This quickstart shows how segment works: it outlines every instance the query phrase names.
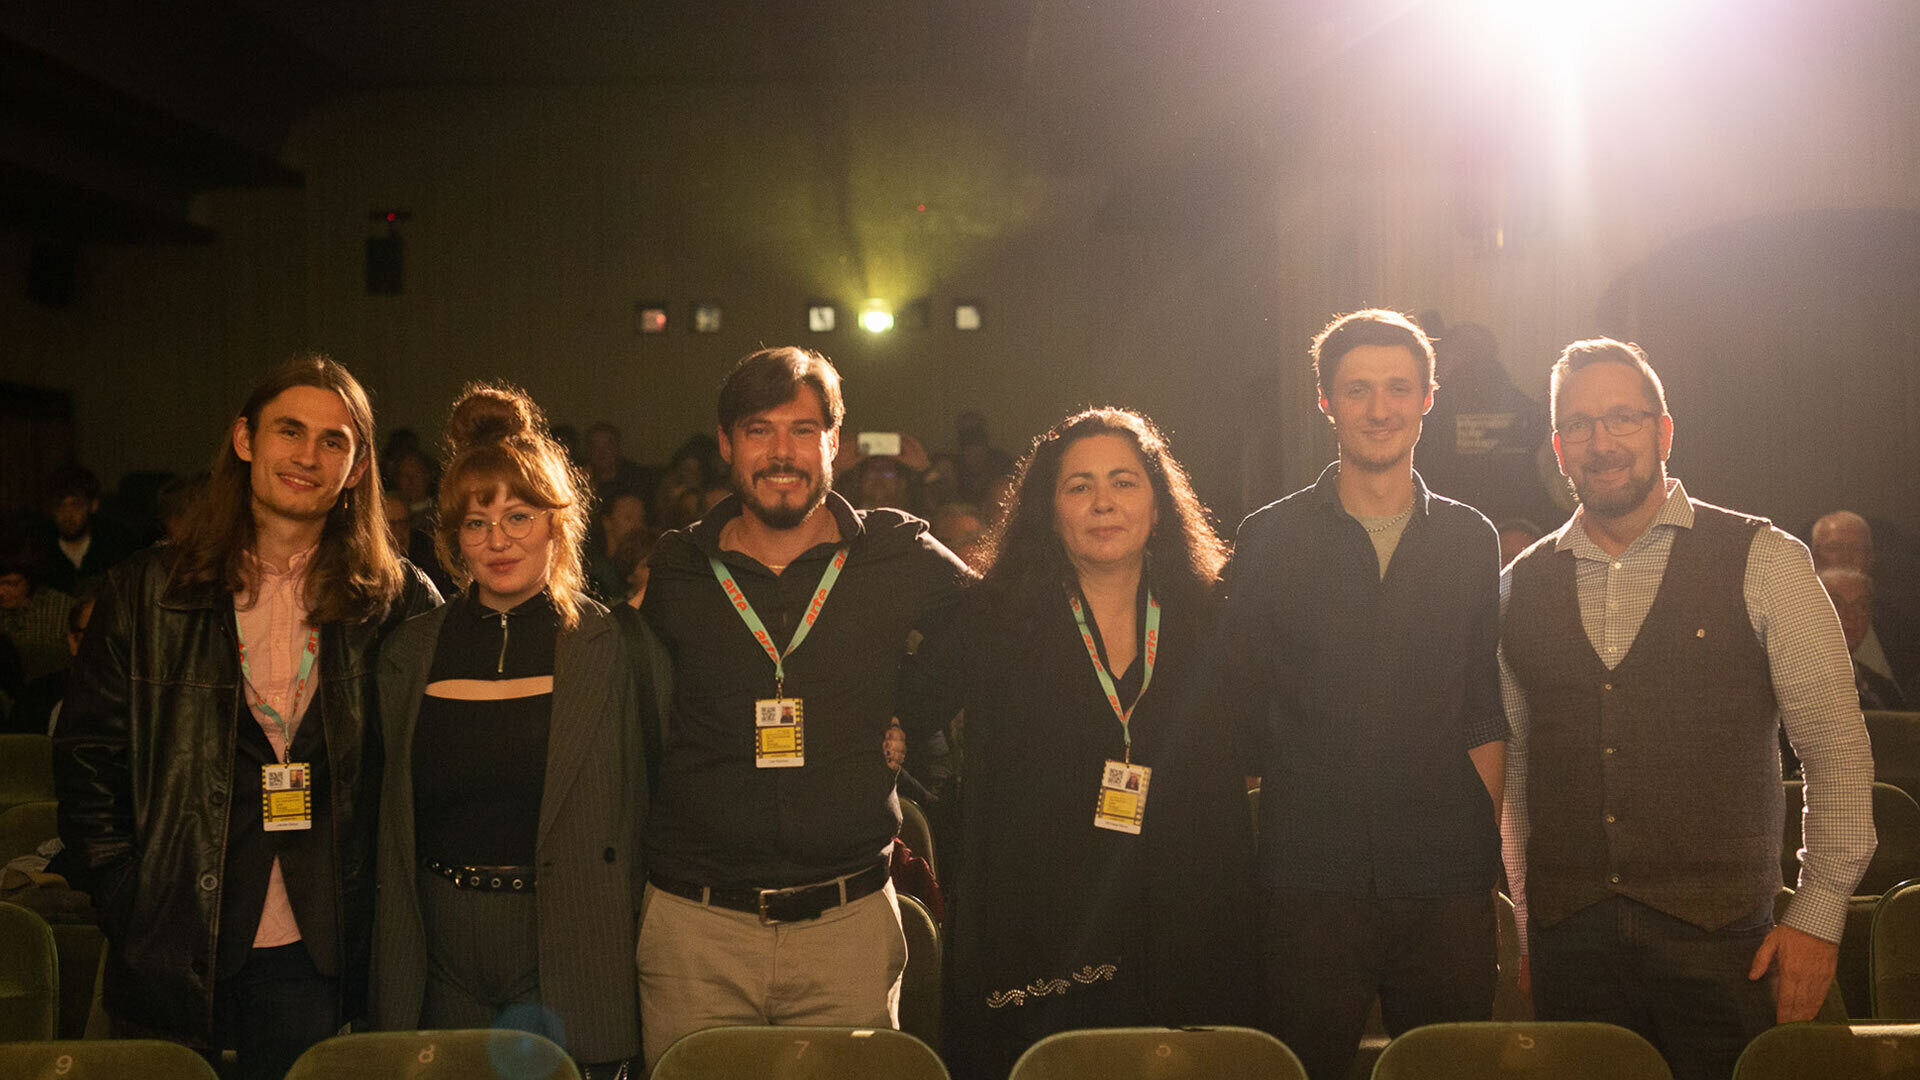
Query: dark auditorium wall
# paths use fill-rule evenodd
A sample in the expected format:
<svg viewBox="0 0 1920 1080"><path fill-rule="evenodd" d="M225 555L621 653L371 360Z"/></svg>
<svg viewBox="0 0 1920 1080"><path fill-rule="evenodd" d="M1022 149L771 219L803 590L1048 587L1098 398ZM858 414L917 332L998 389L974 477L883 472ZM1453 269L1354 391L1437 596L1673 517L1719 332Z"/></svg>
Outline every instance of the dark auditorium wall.
<svg viewBox="0 0 1920 1080"><path fill-rule="evenodd" d="M915 432L934 448L951 444L953 414L972 407L988 413L997 442L1011 450L1074 405L1118 400L1160 417L1217 502L1236 503L1245 379L1269 360L1260 328L1275 277L1269 230L1198 223L1202 241L1170 244L1099 213L1107 191L1097 178L1046 173L1018 125L987 115L988 105L918 87L872 86L807 94L783 88L396 92L345 98L320 107L295 129L283 157L307 177L304 191L210 192L196 201L196 219L219 235L212 247L86 250L76 305L62 312L36 308L4 288L0 312L26 326L25 378L75 389L82 415L82 455L109 477L133 467L189 468L205 458L223 415L263 362L309 344L347 361L375 393L381 422L436 432L446 403L467 378L500 377L524 384L558 421L620 423L633 457L661 459L692 431L710 430L714 387L732 360L761 344L810 344L833 356L849 379L850 428ZM406 209L403 295L366 296L362 264L370 210ZM851 325L867 297L901 301L930 297L933 325L874 337ZM833 334L808 334L802 305L811 297L838 303L843 327ZM667 300L673 324L664 336L639 335L633 305ZM722 333L691 334L687 304L701 298L723 305ZM952 330L953 301L979 300L987 326L976 334Z"/></svg>

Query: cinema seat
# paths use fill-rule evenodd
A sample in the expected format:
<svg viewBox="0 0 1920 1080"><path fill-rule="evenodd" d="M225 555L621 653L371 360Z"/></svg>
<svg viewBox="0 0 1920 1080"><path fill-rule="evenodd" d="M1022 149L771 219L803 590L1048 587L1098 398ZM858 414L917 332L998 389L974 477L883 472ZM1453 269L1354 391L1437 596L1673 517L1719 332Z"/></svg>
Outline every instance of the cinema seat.
<svg viewBox="0 0 1920 1080"><path fill-rule="evenodd" d="M1306 1073L1292 1050L1265 1032L1239 1027L1185 1028L1139 1027L1066 1031L1045 1037L1022 1053L1008 1080L1077 1080L1095 1078L1138 1080L1306 1080Z"/></svg>
<svg viewBox="0 0 1920 1080"><path fill-rule="evenodd" d="M839 1080L843 1078L885 1077L891 1080L948 1080L948 1073L935 1052L913 1035L889 1029L787 1026L714 1027L685 1036L670 1046L657 1062L651 1080Z"/></svg>
<svg viewBox="0 0 1920 1080"><path fill-rule="evenodd" d="M1912 1080L1920 1075L1920 1024L1831 1024L1814 1021L1781 1025L1762 1033L1744 1050L1734 1070L1734 1080Z"/></svg>
<svg viewBox="0 0 1920 1080"><path fill-rule="evenodd" d="M1389 1043L1374 1067L1372 1080L1479 1080L1496 1077L1500 1080L1672 1080L1671 1071L1656 1049L1641 1036L1625 1028L1601 1023L1567 1022L1489 1023L1438 1024L1415 1028Z"/></svg>

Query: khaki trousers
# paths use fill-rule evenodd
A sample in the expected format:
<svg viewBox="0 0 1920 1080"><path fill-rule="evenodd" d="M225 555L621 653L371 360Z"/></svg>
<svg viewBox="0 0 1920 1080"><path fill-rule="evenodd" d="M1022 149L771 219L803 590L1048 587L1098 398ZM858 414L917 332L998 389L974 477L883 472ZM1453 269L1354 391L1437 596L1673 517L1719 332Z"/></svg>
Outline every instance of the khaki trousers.
<svg viewBox="0 0 1920 1080"><path fill-rule="evenodd" d="M765 926L757 915L708 906L647 886L636 953L642 1021L643 1050L649 1070L673 1042L694 1031L728 1025L815 1025L898 1028L899 993L907 953L895 894L890 881L883 890L824 913L819 919Z"/></svg>

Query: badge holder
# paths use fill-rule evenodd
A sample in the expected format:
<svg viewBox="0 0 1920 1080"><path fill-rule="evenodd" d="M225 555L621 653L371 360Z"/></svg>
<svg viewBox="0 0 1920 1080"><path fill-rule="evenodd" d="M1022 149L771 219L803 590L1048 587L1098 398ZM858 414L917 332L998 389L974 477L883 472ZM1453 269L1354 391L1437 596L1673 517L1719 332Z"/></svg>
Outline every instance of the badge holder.
<svg viewBox="0 0 1920 1080"><path fill-rule="evenodd" d="M1103 768L1094 821L1095 827L1136 835L1141 834L1152 769L1146 766L1108 759Z"/></svg>
<svg viewBox="0 0 1920 1080"><path fill-rule="evenodd" d="M308 763L296 763L262 765L262 826L266 832L307 830L312 827L311 769Z"/></svg>
<svg viewBox="0 0 1920 1080"><path fill-rule="evenodd" d="M797 698L758 699L755 704L755 763L757 768L787 768L804 766L804 722L802 702Z"/></svg>

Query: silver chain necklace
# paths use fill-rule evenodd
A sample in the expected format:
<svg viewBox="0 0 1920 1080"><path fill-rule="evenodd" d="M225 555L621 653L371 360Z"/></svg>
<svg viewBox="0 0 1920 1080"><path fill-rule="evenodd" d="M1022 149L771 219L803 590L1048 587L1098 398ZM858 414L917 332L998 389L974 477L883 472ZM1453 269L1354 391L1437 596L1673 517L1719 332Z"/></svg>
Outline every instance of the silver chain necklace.
<svg viewBox="0 0 1920 1080"><path fill-rule="evenodd" d="M1379 525L1375 526L1367 526L1363 525L1363 529L1369 534L1378 534L1390 530L1409 518L1414 505L1410 502L1407 507Z"/></svg>

